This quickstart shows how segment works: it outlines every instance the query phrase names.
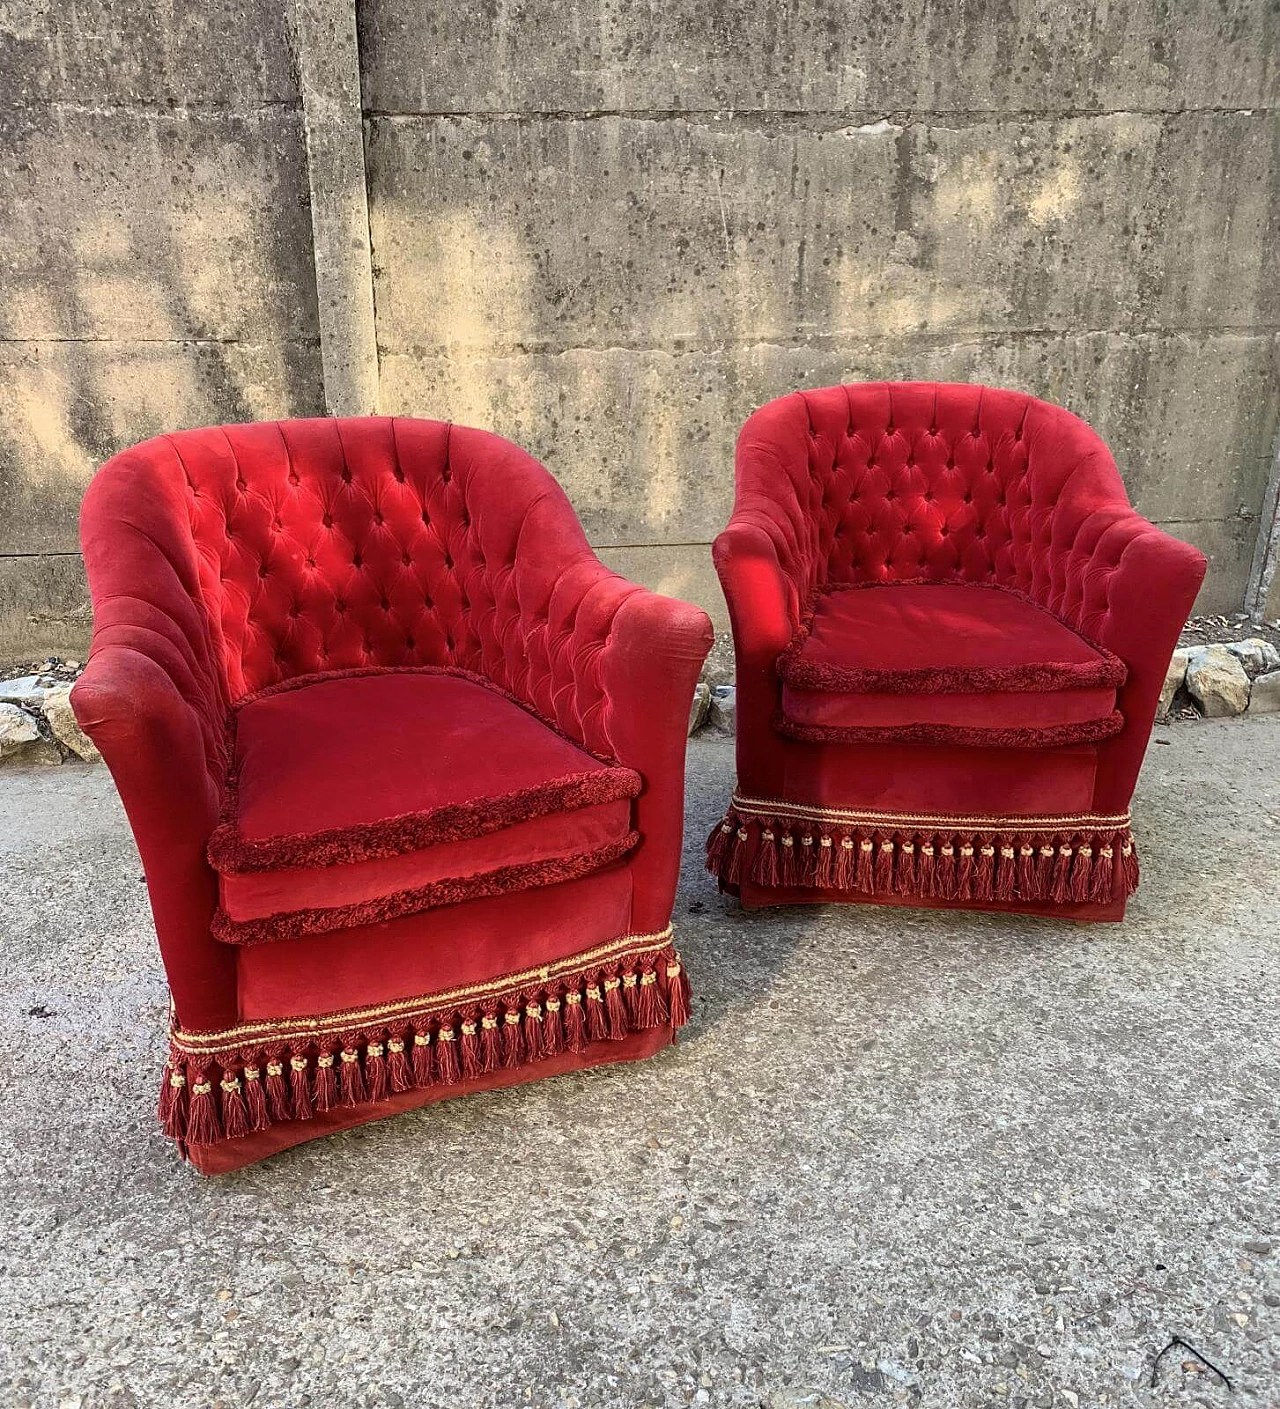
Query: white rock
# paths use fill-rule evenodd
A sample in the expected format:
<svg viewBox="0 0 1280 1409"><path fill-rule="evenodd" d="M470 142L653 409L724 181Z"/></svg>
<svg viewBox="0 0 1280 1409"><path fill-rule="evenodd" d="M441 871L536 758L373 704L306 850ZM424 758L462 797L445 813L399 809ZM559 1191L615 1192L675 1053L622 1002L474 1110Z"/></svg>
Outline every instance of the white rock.
<svg viewBox="0 0 1280 1409"><path fill-rule="evenodd" d="M1192 653L1191 648L1178 648L1173 654L1168 667L1157 710L1157 716L1165 716L1169 713L1174 696L1185 681L1187 667Z"/></svg>
<svg viewBox="0 0 1280 1409"><path fill-rule="evenodd" d="M733 735L736 730L736 687L731 685L722 685L714 688L711 692L708 722L711 728L717 732L726 735Z"/></svg>
<svg viewBox="0 0 1280 1409"><path fill-rule="evenodd" d="M688 726L688 733L691 737L705 722L710 707L711 691L710 686L704 682L699 682L696 686L691 703Z"/></svg>
<svg viewBox="0 0 1280 1409"><path fill-rule="evenodd" d="M1193 650L1188 666L1186 680L1188 691L1206 717L1226 717L1241 714L1248 707L1250 691L1249 677L1239 659L1222 645L1214 644Z"/></svg>
<svg viewBox="0 0 1280 1409"><path fill-rule="evenodd" d="M0 702L18 705L28 708L38 709L46 693L58 684L53 678L44 675L34 674L0 681Z"/></svg>
<svg viewBox="0 0 1280 1409"><path fill-rule="evenodd" d="M1253 682L1249 705L1249 713L1280 712L1280 669L1260 676Z"/></svg>
<svg viewBox="0 0 1280 1409"><path fill-rule="evenodd" d="M1253 678L1267 672L1280 668L1280 652L1269 642L1262 638L1254 637L1240 641L1227 643L1226 648L1241 661L1248 675Z"/></svg>
<svg viewBox="0 0 1280 1409"><path fill-rule="evenodd" d="M61 756L56 744L44 736L35 717L13 703L0 702L0 762L61 763Z"/></svg>
<svg viewBox="0 0 1280 1409"><path fill-rule="evenodd" d="M64 685L48 693L43 699L43 713L55 739L81 759L88 762L101 762L101 755L94 744L79 727L70 703L71 685Z"/></svg>

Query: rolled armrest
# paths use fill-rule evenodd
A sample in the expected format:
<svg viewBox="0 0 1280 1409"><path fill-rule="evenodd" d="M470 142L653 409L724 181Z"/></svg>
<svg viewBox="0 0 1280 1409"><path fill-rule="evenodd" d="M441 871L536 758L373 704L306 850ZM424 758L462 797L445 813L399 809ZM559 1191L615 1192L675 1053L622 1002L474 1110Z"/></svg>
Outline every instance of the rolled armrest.
<svg viewBox="0 0 1280 1409"><path fill-rule="evenodd" d="M145 871L158 939L179 1022L191 1030L225 1027L234 1023L236 990L234 953L211 937L210 922L217 900L217 882L204 853L219 810L219 780L211 766L207 717L200 705L185 697L162 662L136 646L96 644L85 672L72 689L71 701L79 723L103 754L128 814Z"/></svg>
<svg viewBox="0 0 1280 1409"><path fill-rule="evenodd" d="M643 785L636 808L636 826L642 841L632 863L635 885L633 927L638 933L659 930L669 921L680 869L686 746L690 706L698 675L714 639L710 617L694 605L629 586L614 615L612 629L603 653L602 674L607 702L607 731L617 760L641 773Z"/></svg>
<svg viewBox="0 0 1280 1409"><path fill-rule="evenodd" d="M1207 564L1200 550L1173 538L1132 511L1114 524L1100 538L1095 570L1105 574L1105 609L1084 624L1085 631L1124 662L1129 673L1116 701L1125 719L1124 730L1099 748L1098 791L1094 804L1098 811L1120 811L1126 809L1138 776L1171 657L1204 578Z"/></svg>

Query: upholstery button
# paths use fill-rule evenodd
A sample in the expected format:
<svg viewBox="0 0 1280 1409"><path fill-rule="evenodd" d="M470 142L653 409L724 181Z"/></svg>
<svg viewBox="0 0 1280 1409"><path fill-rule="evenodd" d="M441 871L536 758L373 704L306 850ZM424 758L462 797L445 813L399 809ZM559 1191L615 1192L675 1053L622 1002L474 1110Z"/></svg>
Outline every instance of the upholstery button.
<svg viewBox="0 0 1280 1409"><path fill-rule="evenodd" d="M332 528L333 524L333 520L331 514L325 513L322 519L322 523L325 528Z"/></svg>
<svg viewBox="0 0 1280 1409"><path fill-rule="evenodd" d="M380 604L385 613L390 611L390 603L388 599L384 597Z"/></svg>
<svg viewBox="0 0 1280 1409"><path fill-rule="evenodd" d="M384 516L380 510L375 510L373 517L374 524L382 525L384 522Z"/></svg>
<svg viewBox="0 0 1280 1409"><path fill-rule="evenodd" d="M247 487L247 483L242 477L238 477L236 481L236 489L242 493L246 491Z"/></svg>
<svg viewBox="0 0 1280 1409"><path fill-rule="evenodd" d="M341 479L346 484L350 484L352 480L351 472L348 468L344 468L341 473Z"/></svg>
<svg viewBox="0 0 1280 1409"><path fill-rule="evenodd" d="M402 561L403 565L408 566L411 564L411 555L406 551L402 556Z"/></svg>
<svg viewBox="0 0 1280 1409"><path fill-rule="evenodd" d="M360 569L363 563L362 554L356 553L353 558L353 567Z"/></svg>

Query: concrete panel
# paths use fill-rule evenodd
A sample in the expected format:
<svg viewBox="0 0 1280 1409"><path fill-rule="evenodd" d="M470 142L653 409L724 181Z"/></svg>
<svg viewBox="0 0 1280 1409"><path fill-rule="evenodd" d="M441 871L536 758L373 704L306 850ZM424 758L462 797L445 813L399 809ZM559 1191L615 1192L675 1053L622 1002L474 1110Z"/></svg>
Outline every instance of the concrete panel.
<svg viewBox="0 0 1280 1409"><path fill-rule="evenodd" d="M708 612L718 632L727 631L729 626L727 609L712 562L710 543L669 546L651 545L632 547L597 547L597 554L610 568L632 581L648 587L662 594L695 603Z"/></svg>
<svg viewBox="0 0 1280 1409"><path fill-rule="evenodd" d="M1270 336L1091 333L946 341L917 337L832 348L764 344L712 352L604 349L483 357L388 353L383 358L382 406L389 412L445 417L504 433L543 459L565 486L594 542L619 545L709 542L726 520L732 504L732 452L738 428L753 408L792 389L855 380L930 378L975 381L1017 387L1066 405L1091 421L1111 446L1138 508L1162 520L1237 521L1251 548L1257 522L1240 514L1257 511L1275 422L1274 341ZM1220 558L1211 591L1239 602L1248 568L1247 560Z"/></svg>
<svg viewBox="0 0 1280 1409"><path fill-rule="evenodd" d="M1098 111L1264 106L1272 97L1267 64L1274 45L1277 11L1264 0L1188 0L1173 7L1144 0L986 0L960 5L944 0L889 6L874 0L752 0L714 7L697 0L671 0L639 8L606 0L526 0L517 6L477 0L430 6L418 0L364 0L360 7L366 106L392 112L640 110L667 111L717 109L826 112Z"/></svg>
<svg viewBox="0 0 1280 1409"><path fill-rule="evenodd" d="M1274 121L1265 114L1128 114L1089 118L812 128L737 120L380 119L369 125L368 162L380 346L389 351L509 352L588 347L671 348L824 340L832 347L875 337L1003 331L1257 327L1280 317L1271 195Z"/></svg>
<svg viewBox="0 0 1280 1409"><path fill-rule="evenodd" d="M138 339L311 337L318 326L301 114L276 108L247 117L224 114L37 109L0 114L0 283L7 293L0 305L0 339L36 339L77 337Z"/></svg>
<svg viewBox="0 0 1280 1409"><path fill-rule="evenodd" d="M0 76L7 105L20 106L43 101L81 102L95 105L122 103L208 104L242 106L296 99L297 91L287 40L284 7L275 0L203 0L199 5L163 0L124 4L111 0L0 0Z"/></svg>
<svg viewBox="0 0 1280 1409"><path fill-rule="evenodd" d="M91 612L82 560L78 554L0 557L0 667L42 659L50 654L83 662L87 657L91 627Z"/></svg>
<svg viewBox="0 0 1280 1409"><path fill-rule="evenodd" d="M148 436L193 425L323 413L319 349L315 343L280 344L55 342L0 345L0 554L71 551L77 549L77 513L82 492L96 466L114 452Z"/></svg>

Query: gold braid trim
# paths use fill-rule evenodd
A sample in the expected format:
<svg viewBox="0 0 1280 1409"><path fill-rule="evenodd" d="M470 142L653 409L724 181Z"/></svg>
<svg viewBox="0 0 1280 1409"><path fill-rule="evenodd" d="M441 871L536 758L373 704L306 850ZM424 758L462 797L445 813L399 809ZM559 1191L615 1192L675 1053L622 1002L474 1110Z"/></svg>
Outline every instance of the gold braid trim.
<svg viewBox="0 0 1280 1409"><path fill-rule="evenodd" d="M730 807L742 816L777 818L784 817L884 830L909 831L1065 831L1109 831L1129 828L1131 813L1016 816L997 817L854 810L824 808L786 800L743 797L735 792Z"/></svg>
<svg viewBox="0 0 1280 1409"><path fill-rule="evenodd" d="M176 1051L189 1055L211 1054L229 1047L257 1045L269 1041L314 1041L366 1026L381 1025L396 1018L413 1019L499 995L524 986L594 967L621 957L642 957L668 949L674 935L670 925L654 934L622 936L588 950L545 965L507 974L483 983L436 992L377 1006L276 1021L261 1021L212 1032L184 1032L173 1022L171 1026L171 1044Z"/></svg>

